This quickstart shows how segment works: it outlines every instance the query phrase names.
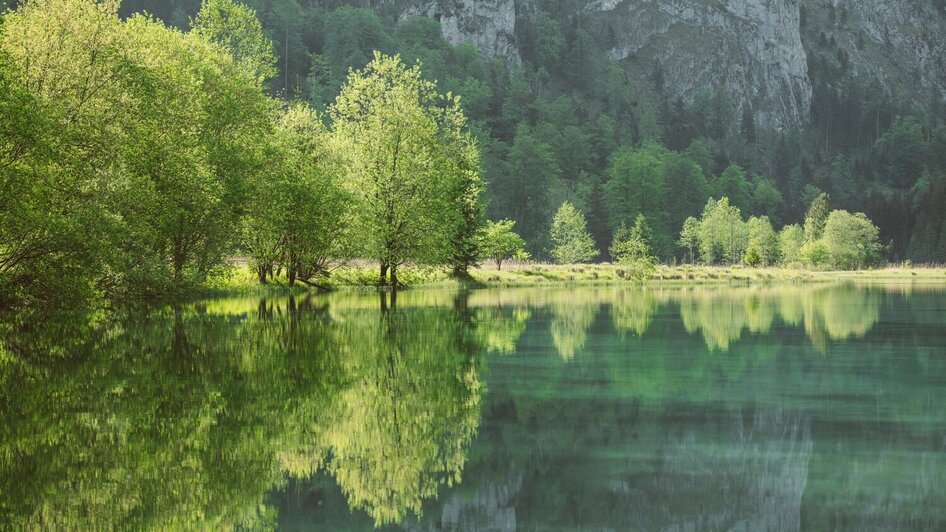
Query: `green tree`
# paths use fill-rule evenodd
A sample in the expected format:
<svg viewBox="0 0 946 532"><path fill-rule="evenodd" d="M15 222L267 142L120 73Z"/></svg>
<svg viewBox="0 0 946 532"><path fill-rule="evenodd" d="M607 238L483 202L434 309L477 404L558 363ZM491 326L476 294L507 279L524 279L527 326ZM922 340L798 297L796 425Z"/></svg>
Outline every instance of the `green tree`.
<svg viewBox="0 0 946 532"><path fill-rule="evenodd" d="M738 207L730 205L728 198L724 197L718 200L710 199L705 206L700 223L700 256L702 261L707 264L712 264L724 261L734 264L740 261L747 246L748 236L747 228Z"/></svg>
<svg viewBox="0 0 946 532"><path fill-rule="evenodd" d="M850 202L857 196L857 183L853 174L853 169L850 162L844 156L839 154L834 159L831 165L829 178L830 180L832 196L838 199L842 205Z"/></svg>
<svg viewBox="0 0 946 532"><path fill-rule="evenodd" d="M827 249L831 266L835 268L848 270L862 268L876 264L881 254L881 246L879 242L879 229L862 213L853 214L843 210L834 210L828 217L824 230L823 240Z"/></svg>
<svg viewBox="0 0 946 532"><path fill-rule="evenodd" d="M481 243L480 232L484 221L485 207L483 199L485 184L481 176L480 154L473 136L465 131L466 119L462 113L451 113L450 118L456 122L448 127L447 145L449 170L447 176L448 196L451 200L451 224L448 231L449 245L447 260L456 278L469 278L469 269L476 264L481 254L480 247Z"/></svg>
<svg viewBox="0 0 946 532"><path fill-rule="evenodd" d="M801 249L805 242L804 235L804 230L797 224L793 224L783 227L779 234L779 259L781 264L787 266L793 266L801 262Z"/></svg>
<svg viewBox="0 0 946 532"><path fill-rule="evenodd" d="M345 186L355 201L348 222L359 229L351 238L358 255L380 262L380 283L385 286L389 269L392 286L398 286L397 268L408 260L417 263L441 263L449 261L452 240L458 227L468 222L467 213L458 213L458 198L449 196L475 181L474 154L469 146L462 145L467 138L461 130L465 122L457 98L438 96L433 83L422 79L419 66L407 68L397 56L391 57L376 53L375 58L364 70L353 72L330 110L333 124L333 135L343 157L347 174ZM477 195L474 184L459 201L465 204Z"/></svg>
<svg viewBox="0 0 946 532"><path fill-rule="evenodd" d="M747 223L748 235L748 243L744 255L743 262L751 266L770 266L778 262L779 250L779 243L778 236L774 230L770 221L766 215L759 217L750 217Z"/></svg>
<svg viewBox="0 0 946 532"><path fill-rule="evenodd" d="M682 228L680 234L678 245L687 251L688 259L689 263L695 263L695 254L700 245L700 222L697 218L690 216L685 220Z"/></svg>
<svg viewBox="0 0 946 532"><path fill-rule="evenodd" d="M131 87L142 84L149 89L133 91L138 104L130 114L131 125L123 155L126 171L131 171L133 187L118 198L117 210L130 223L133 236L121 242L123 257L116 271L131 272L124 284L134 287L158 284L168 270L170 286L176 289L202 282L210 271L224 264L237 239L242 214L250 178L262 169L261 144L271 129L272 102L262 94L262 82L198 33L181 34L144 17L136 16L123 23L132 46L141 53L142 62ZM142 255L151 259L148 263L137 264Z"/></svg>
<svg viewBox="0 0 946 532"><path fill-rule="evenodd" d="M275 64L276 59L272 42L267 38L254 10L233 0L203 0L200 9L190 24L193 31L204 38L221 46L232 55L236 64L247 69L260 82L273 77L277 72Z"/></svg>
<svg viewBox="0 0 946 532"><path fill-rule="evenodd" d="M48 302L71 302L91 295L93 283L99 278L116 228L107 205L111 189L95 183L108 183L121 157L121 146L115 133L116 114L107 100L120 101L126 96L120 82L128 76L111 58L126 51L114 5L61 0L29 2L13 12L3 13L0 25L0 174L0 304L10 304L39 298ZM83 87L98 87L96 93L83 96ZM48 38L53 32L61 38Z"/></svg>
<svg viewBox="0 0 946 532"><path fill-rule="evenodd" d="M664 203L667 214L668 227L675 229L682 226L688 217L699 212L708 198L706 181L700 166L687 155L670 152L664 158ZM691 145L695 152L696 146Z"/></svg>
<svg viewBox="0 0 946 532"><path fill-rule="evenodd" d="M822 236L827 219L830 213L830 200L828 194L822 193L813 200L806 216L804 224L805 238L806 243L819 240Z"/></svg>
<svg viewBox="0 0 946 532"><path fill-rule="evenodd" d="M886 181L893 186L908 186L920 176L927 156L929 147L926 140L921 122L914 116L907 115L898 118L893 126L881 136L877 143L877 151Z"/></svg>
<svg viewBox="0 0 946 532"><path fill-rule="evenodd" d="M758 215L772 218L776 216L780 209L783 201L782 193L777 188L772 180L764 178L760 176L756 176L752 185L752 200L754 212Z"/></svg>
<svg viewBox="0 0 946 532"><path fill-rule="evenodd" d="M523 125L517 128L502 171L494 183L494 199L501 212L511 213L511 218L515 220L523 237L534 253L539 250L544 240L543 233L547 231L549 216L553 207L550 203L550 190L558 181L561 171L550 147L536 139L530 128Z"/></svg>
<svg viewBox="0 0 946 532"><path fill-rule="evenodd" d="M244 223L244 246L251 255L260 282L265 284L277 265L285 270L290 286L297 281L313 285L317 277L327 274L330 259L343 256L343 218L347 205L347 197L331 172L338 162L330 150L329 136L319 116L305 104L292 104L278 120L273 141L270 172L259 175Z"/></svg>
<svg viewBox="0 0 946 532"><path fill-rule="evenodd" d="M712 181L710 186L713 197L724 197L728 198L732 205L740 209L748 209L752 207L751 187L747 177L746 171L739 165L734 164L727 167L719 177Z"/></svg>
<svg viewBox="0 0 946 532"><path fill-rule="evenodd" d="M799 252L801 261L808 266L814 268L825 268L829 266L830 252L823 238L818 240L804 243Z"/></svg>
<svg viewBox="0 0 946 532"><path fill-rule="evenodd" d="M392 53L393 43L376 14L371 10L343 5L334 10L326 19L324 24L323 51L331 70L331 82L336 88L343 83L349 69L361 69L373 60L373 52Z"/></svg>
<svg viewBox="0 0 946 532"><path fill-rule="evenodd" d="M110 292L151 293L186 287L222 265L235 243L249 176L260 169L260 139L268 136L271 105L259 82L226 52L198 33L181 33L142 15L120 20L113 4L79 0L40 0L5 17L2 47L15 64L31 66L22 70L21 84L42 107L49 119L48 146L56 148L56 165L33 164L33 170L58 173L57 195L47 195L45 210L51 214L49 221L74 225L70 231L83 242L69 253L82 255L83 275L73 270L79 286L89 279ZM42 263L72 262L43 253L31 254ZM58 247L54 234L66 225L61 225L42 239ZM52 31L63 38L48 38ZM24 237L34 233L24 228Z"/></svg>
<svg viewBox="0 0 946 532"><path fill-rule="evenodd" d="M622 222L628 223L641 213L651 220L658 220L663 218L663 209L662 200L664 192L664 163L663 158L665 150L657 144L650 143L640 150L622 149L613 155L607 170L607 180L605 184L605 205L609 214L609 221L612 229L618 228Z"/></svg>
<svg viewBox="0 0 946 532"><path fill-rule="evenodd" d="M614 242L611 247L611 253L617 263L629 269L629 274L633 279L642 280L650 278L656 269L657 258L653 256L651 249L652 232L643 215L638 215L633 226L627 232L626 236Z"/></svg>
<svg viewBox="0 0 946 532"><path fill-rule="evenodd" d="M553 247L551 254L554 260L560 264L571 264L587 262L595 258L600 253L595 248L594 241L587 229L587 224L584 215L574 207L571 203L566 201L561 206L554 216L551 228L550 237Z"/></svg>
<svg viewBox="0 0 946 532"><path fill-rule="evenodd" d="M525 244L522 238L513 231L515 221L506 219L497 222L487 221L482 230L482 241L480 247L480 253L483 258L495 261L497 268L501 270L501 262L520 256L525 253Z"/></svg>

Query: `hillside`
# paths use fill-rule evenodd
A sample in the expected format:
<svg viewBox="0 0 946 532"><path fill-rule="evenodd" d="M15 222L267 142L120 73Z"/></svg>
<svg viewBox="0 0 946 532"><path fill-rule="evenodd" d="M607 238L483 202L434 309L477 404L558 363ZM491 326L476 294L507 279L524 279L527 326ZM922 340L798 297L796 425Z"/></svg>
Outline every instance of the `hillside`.
<svg viewBox="0 0 946 532"><path fill-rule="evenodd" d="M273 93L308 100L319 107L332 100L349 68L363 66L375 49L422 61L425 75L462 97L483 149L491 218L514 218L532 252L541 256L548 247L544 239L554 208L569 199L585 213L600 248L606 248L620 221L631 222L636 212L615 213L606 205L614 155L622 149L635 150L654 140L698 164L706 175L697 197L727 195L747 213L770 216L777 223L798 222L817 193L829 192L834 206L864 212L877 222L894 258L926 262L946 260L946 217L938 207L945 202L946 134L943 99L946 83L946 9L942 0L903 2L888 0L817 2L810 0L748 0L684 1L613 0L536 2L531 0L322 2L303 0L250 0L274 43L280 72L270 83ZM697 214L703 202L694 200L681 207L667 190L660 190L660 205L636 208L656 223L665 258L680 252L671 246L683 217ZM127 1L123 13L147 10L167 22L186 28L197 0ZM743 182L721 180L722 172L736 164L745 172Z"/></svg>

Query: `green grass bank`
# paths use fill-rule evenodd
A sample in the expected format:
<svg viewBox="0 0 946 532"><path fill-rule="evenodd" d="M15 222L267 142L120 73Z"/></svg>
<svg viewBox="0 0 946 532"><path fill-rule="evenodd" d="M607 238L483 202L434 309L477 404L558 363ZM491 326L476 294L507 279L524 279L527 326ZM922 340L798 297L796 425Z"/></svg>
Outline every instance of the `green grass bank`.
<svg viewBox="0 0 946 532"><path fill-rule="evenodd" d="M946 267L889 266L885 268L851 271L819 271L789 268L767 267L678 265L674 266L660 265L650 279L642 282L652 284L770 283L810 283L848 281L855 282L920 283L946 284ZM630 276L619 264L586 264L564 265L529 263L525 264L511 264L500 270L490 266L482 266L471 270L471 281L463 283L451 277L448 268L424 267L405 267L399 270L399 278L406 288L443 288L458 287L464 284L475 287L513 287L641 283ZM278 277L275 283L260 286L251 267L243 264L236 264L212 278L209 283L212 293L282 293L292 290L302 292L312 289L303 286L289 287L285 277ZM320 283L328 288L376 290L379 273L378 268L369 266L340 266Z"/></svg>

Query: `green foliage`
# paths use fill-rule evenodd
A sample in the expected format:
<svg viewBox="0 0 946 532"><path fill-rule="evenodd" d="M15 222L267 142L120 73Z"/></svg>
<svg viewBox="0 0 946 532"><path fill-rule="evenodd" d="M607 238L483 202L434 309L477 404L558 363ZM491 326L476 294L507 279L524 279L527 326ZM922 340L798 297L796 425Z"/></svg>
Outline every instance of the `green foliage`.
<svg viewBox="0 0 946 532"><path fill-rule="evenodd" d="M918 178L922 172L923 164L926 159L928 147L924 137L923 125L914 116L905 116L899 118L891 129L883 134L877 144L880 163L885 175L885 181L896 186L908 186Z"/></svg>
<svg viewBox="0 0 946 532"><path fill-rule="evenodd" d="M272 42L265 37L261 24L254 11L245 5L229 0L203 0L199 11L190 24L193 32L221 46L232 55L236 64L246 68L261 82L274 76L277 72L275 64L276 60Z"/></svg>
<svg viewBox="0 0 946 532"><path fill-rule="evenodd" d="M657 258L653 256L651 249L652 232L644 215L638 215L633 226L623 235L616 233L614 242L611 247L610 252L617 263L627 270L630 277L639 280L645 280L650 278L656 270Z"/></svg>
<svg viewBox="0 0 946 532"><path fill-rule="evenodd" d="M730 205L728 197L724 197L718 200L710 199L705 206L699 225L700 255L701 261L706 264L713 264L724 262L735 264L741 260L748 244L748 228L738 207Z"/></svg>
<svg viewBox="0 0 946 532"><path fill-rule="evenodd" d="M837 155L831 165L829 178L831 186L832 197L836 198L843 204L849 203L857 194L857 184L853 174L853 168L849 161L842 155Z"/></svg>
<svg viewBox="0 0 946 532"><path fill-rule="evenodd" d="M812 202L804 221L805 242L813 242L818 240L822 237L827 219L830 213L830 203L829 196L824 193L820 193Z"/></svg>
<svg viewBox="0 0 946 532"><path fill-rule="evenodd" d="M446 262L451 266L453 275L459 278L467 278L471 267L476 265L481 254L481 243L480 234L484 221L485 208L484 199L485 184L481 176L480 154L473 136L465 131L466 122L457 98L455 110L451 117L454 121L447 135L448 166L441 177L445 178L448 195L450 218L448 229L449 247Z"/></svg>
<svg viewBox="0 0 946 532"><path fill-rule="evenodd" d="M806 242L800 249L800 257L803 263L812 268L824 268L829 266L830 252L826 243L822 238L816 241Z"/></svg>
<svg viewBox="0 0 946 532"><path fill-rule="evenodd" d="M868 267L876 264L881 255L881 246L878 239L879 229L862 213L852 214L843 210L834 210L828 217L824 230L823 240L828 253L830 266L834 268L849 270Z"/></svg>
<svg viewBox="0 0 946 532"><path fill-rule="evenodd" d="M566 201L561 206L554 216L551 227L550 239L554 247L551 251L552 258L559 264L570 264L587 262L595 258L599 253L590 234L587 230L587 223L583 214L574 207L571 203Z"/></svg>
<svg viewBox="0 0 946 532"><path fill-rule="evenodd" d="M700 246L700 221L691 215L685 220L679 236L678 245L687 251L688 258L688 262L695 263L695 254Z"/></svg>
<svg viewBox="0 0 946 532"><path fill-rule="evenodd" d="M752 199L753 205L753 211L758 215L772 218L776 217L782 206L783 200L782 194L771 180L756 175L753 185Z"/></svg>
<svg viewBox="0 0 946 532"><path fill-rule="evenodd" d="M719 177L714 180L711 184L712 193L713 197L724 197L728 198L732 205L740 209L750 209L752 206L752 199L750 185L745 171L741 166L733 164L727 167Z"/></svg>
<svg viewBox="0 0 946 532"><path fill-rule="evenodd" d="M617 229L622 222L627 222L634 219L641 214L651 219L657 218L662 207L661 202L664 185L664 165L663 158L664 150L657 144L648 144L644 149L638 150L623 149L614 155L607 171L608 180L605 185L605 201L609 214L609 222L612 228Z"/></svg>
<svg viewBox="0 0 946 532"><path fill-rule="evenodd" d="M747 223L748 235L748 242L743 260L745 264L752 266L772 266L778 262L779 254L779 238L767 216L750 217Z"/></svg>
<svg viewBox="0 0 946 532"><path fill-rule="evenodd" d="M63 298L78 297L91 288L86 268L98 264L96 229L101 229L106 221L76 193L82 188L82 180L64 168L57 156L56 139L48 137L48 131L55 131L53 115L34 98L20 80L15 66L9 61L6 52L0 51L0 137L0 167L3 173L3 185L0 189L0 305L8 304L17 299L31 296L51 302Z"/></svg>
<svg viewBox="0 0 946 532"><path fill-rule="evenodd" d="M685 99L657 60L652 64L614 60L609 54L618 44L616 36L589 26L580 2L545 5L516 14L517 59L489 59L471 42L449 45L435 16L405 17L407 4L270 0L249 3L257 11L264 34L272 38L280 74L271 78L271 93L308 101L317 109L325 109L337 95L350 68L360 69L372 60L373 51L400 55L408 65L421 60L424 78L436 82L438 92L460 94L484 156L483 176L492 219L515 219L529 249L537 253L547 247L548 221L561 201L570 200L587 214L591 232L602 246L622 220L627 224L643 213L655 228L654 251L667 260L673 254L673 235L688 216L697 216L708 197L727 197L747 215L766 215L775 223L798 221L821 190L830 193L839 206L868 212L880 226L884 240L893 239L892 255L903 256L914 235L928 241L942 223L916 186L922 175L942 172L946 141L946 108L939 99L897 90L873 78L872 69L851 69L847 48L852 40L863 49L863 38L842 22L824 28L824 10L806 10L802 36L809 54L808 69L814 89L810 126L775 130L764 126L751 106L735 105L743 98L713 86L687 92ZM653 208L621 207L617 216L602 182L610 181L609 167L624 151L646 151L652 139L662 139L664 173ZM190 16L196 17L197 0L124 0L122 16L145 10L182 29ZM548 159L512 147L525 128L532 133L533 147L548 147ZM701 167L706 187L693 180L691 163ZM924 257L939 244L921 246ZM824 46L817 45L818 32L824 31Z"/></svg>
<svg viewBox="0 0 946 532"><path fill-rule="evenodd" d="M334 136L346 170L345 188L355 201L347 224L360 228L351 238L356 254L381 263L381 283L386 284L386 269L391 268L391 283L397 285L396 268L408 261L419 263L459 263L458 256L462 254L465 260L477 257L474 249L460 249L467 243L473 244L480 218L478 202L480 188L476 147L464 132L465 120L456 98L439 96L433 83L422 79L419 66L407 68L397 56L391 57L376 53L375 58L366 68L351 75L330 110Z"/></svg>
<svg viewBox="0 0 946 532"><path fill-rule="evenodd" d="M457 96L437 94L435 85L395 58L378 55L364 71L354 72L331 109L332 129L327 131L320 116L302 104L291 104L283 113L265 93L263 82L275 72L273 48L253 10L229 0L208 0L192 20L193 30L185 34L141 15L120 19L113 4L82 0L33 0L5 18L0 50L0 108L5 109L0 154L10 176L0 200L12 206L0 213L0 285L3 302L64 292L59 283L89 293L93 287L112 294L158 295L198 287L238 250L248 254L262 283L284 272L289 282L312 284L327 274L333 261L353 257L378 259L396 284L396 267L408 260L421 264L449 264L459 276L477 261L484 189L476 140L469 132ZM364 18L366 12L351 12L352 19Z"/></svg>
<svg viewBox="0 0 946 532"><path fill-rule="evenodd" d="M488 221L482 229L482 239L480 247L481 258L495 261L497 269L501 269L502 262L512 259L519 260L525 253L525 244L522 238L513 231L516 221L508 220L501 220L497 222Z"/></svg>
<svg viewBox="0 0 946 532"><path fill-rule="evenodd" d="M86 279L111 292L151 293L180 289L202 281L231 251L249 176L259 169L259 138L266 135L270 102L262 93L262 85L229 55L197 33L184 34L138 15L121 22L112 4L78 0L38 0L5 17L2 47L16 65L30 65L18 78L49 122L44 141L56 163L29 162L30 171L45 176L34 180L32 208L52 216L26 222L22 235L41 234L72 224L69 254L80 259L76 263L53 249L66 245L46 236L48 250L33 250L31 270L39 274L59 262L72 269L76 287ZM42 192L42 182L57 182L62 198ZM34 289L45 284L34 277L28 284ZM64 36L58 40L43 37L50 31Z"/></svg>
<svg viewBox="0 0 946 532"><path fill-rule="evenodd" d="M263 270L285 270L281 244L265 254L252 238L276 242L287 218L313 220L309 228L339 216L349 228L369 217L364 207L370 188L361 186L369 164L391 162L384 149L361 141L399 136L416 150L384 193L406 208L385 224L403 245L379 243L389 235L370 223L364 231L341 232L313 244L319 266L302 269L322 275L330 259L378 258L390 269L404 262L449 265L461 277L480 255L478 235L487 196L491 218L515 220L526 246L536 256L549 249L549 220L566 199L588 216L588 230L603 247L611 233L643 214L653 229L652 252L668 261L674 255L674 233L696 215L710 196L727 198L741 213L797 222L810 205L804 241L819 242L830 211L824 189L844 208L866 212L877 222L879 239L893 244L882 252L927 263L946 260L941 174L946 169L946 110L939 99L905 98L845 67L847 58L813 48L808 67L814 86L811 127L774 131L759 124L749 108L735 109L728 95L710 88L678 99L658 61L650 74L607 57L614 37L595 35L572 16L577 5L543 7L522 18L516 35L523 64L511 66L484 58L472 43L451 46L437 20L420 16L399 21L400 7L353 8L350 2L252 1L249 8L233 0L33 0L9 4L0 37L0 162L5 186L0 190L0 300L79 299L100 294L185 294L225 266L234 254L251 253ZM324 199L350 194L353 200L323 218L308 210L316 199L287 214L284 199L256 197L284 187L287 176L307 172L301 157L289 153L271 95L310 102L315 109L333 109L320 136L336 168L328 184L303 180L297 185L325 191ZM389 95L368 81L345 83L350 69L364 69L378 50L424 66ZM692 252L699 247L701 261L735 262L751 247L747 229L724 237L718 224L700 224L699 245L679 243ZM341 119L331 102L353 98L378 104ZM826 268L823 246L808 246L809 258ZM134 13L145 9L173 27ZM752 250L750 259L768 262L761 249ZM469 117L469 127L454 96L460 96Z"/></svg>
<svg viewBox="0 0 946 532"><path fill-rule="evenodd" d="M787 266L794 266L800 264L802 260L801 253L801 249L805 242L804 231L798 224L793 224L783 227L778 236L779 240L779 259L781 264Z"/></svg>
<svg viewBox="0 0 946 532"><path fill-rule="evenodd" d="M684 225L686 220L699 212L708 199L707 185L703 169L694 157L702 157L694 153L701 145L695 142L691 145L686 154L668 152L665 157L664 172L664 183L665 191L661 191L665 197L664 205L667 215L668 228L675 229ZM705 161L701 164L710 164Z"/></svg>
<svg viewBox="0 0 946 532"><path fill-rule="evenodd" d="M507 155L503 177L494 184L494 202L498 210L510 213L533 252L537 252L544 239L540 234L547 231L548 215L550 211L550 190L554 182L559 178L561 171L550 146L538 140L528 126L520 126L516 131L514 140Z"/></svg>
<svg viewBox="0 0 946 532"><path fill-rule="evenodd" d="M244 222L244 246L254 263L255 270L261 283L273 278L276 269L285 270L290 285L297 281L308 283L327 273L330 259L346 256L343 246L343 217L348 208L348 198L332 174L338 162L329 149L329 136L318 115L304 104L294 104L278 119L271 149L269 172L258 176Z"/></svg>

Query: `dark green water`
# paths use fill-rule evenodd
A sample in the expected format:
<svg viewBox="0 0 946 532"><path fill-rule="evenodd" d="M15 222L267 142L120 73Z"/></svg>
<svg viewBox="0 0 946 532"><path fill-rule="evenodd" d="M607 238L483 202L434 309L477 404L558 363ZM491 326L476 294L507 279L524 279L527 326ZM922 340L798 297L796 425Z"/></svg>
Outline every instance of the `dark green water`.
<svg viewBox="0 0 946 532"><path fill-rule="evenodd" d="M376 526L413 529L768 530L946 530L946 291L941 287L789 286L785 287L607 288L402 292L396 297L348 293L289 300L213 300L180 308L4 317L0 332L0 529L370 529Z"/></svg>

